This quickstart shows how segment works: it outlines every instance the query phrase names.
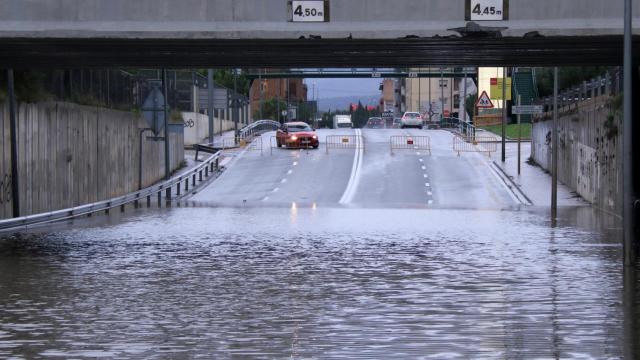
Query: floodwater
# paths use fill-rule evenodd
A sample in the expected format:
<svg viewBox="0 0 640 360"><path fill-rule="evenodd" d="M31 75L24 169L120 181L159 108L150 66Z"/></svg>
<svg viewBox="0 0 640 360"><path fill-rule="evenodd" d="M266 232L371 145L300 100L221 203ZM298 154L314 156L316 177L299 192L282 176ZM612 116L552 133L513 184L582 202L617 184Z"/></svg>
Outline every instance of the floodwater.
<svg viewBox="0 0 640 360"><path fill-rule="evenodd" d="M552 228L545 210L483 211L407 209L395 210L301 207L294 204L290 207L262 208L223 208L207 207L140 210L120 219L101 217L0 238L0 358L83 358L87 357L130 358L435 358L629 358L639 357L639 300L637 271L622 268L619 232L614 221L603 220L587 208L565 209L557 226Z"/></svg>

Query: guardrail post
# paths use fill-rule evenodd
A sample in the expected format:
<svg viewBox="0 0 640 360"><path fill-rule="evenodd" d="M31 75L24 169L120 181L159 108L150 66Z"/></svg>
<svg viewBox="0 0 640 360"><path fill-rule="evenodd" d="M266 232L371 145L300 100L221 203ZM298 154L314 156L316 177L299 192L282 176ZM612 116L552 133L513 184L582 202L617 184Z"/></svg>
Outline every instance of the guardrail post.
<svg viewBox="0 0 640 360"><path fill-rule="evenodd" d="M167 187L169 188L166 188L165 192L165 196L166 202L169 202L170 201L172 196L171 193L171 187Z"/></svg>
<svg viewBox="0 0 640 360"><path fill-rule="evenodd" d="M107 208L105 210L105 214L108 215L110 211L110 208L111 204L109 201L107 204Z"/></svg>
<svg viewBox="0 0 640 360"><path fill-rule="evenodd" d="M176 185L176 196L180 196L181 194L181 182L182 180L181 177Z"/></svg>
<svg viewBox="0 0 640 360"><path fill-rule="evenodd" d="M207 165L205 168L205 177L208 177L209 175L209 168Z"/></svg>
<svg viewBox="0 0 640 360"><path fill-rule="evenodd" d="M151 195L148 195L146 201L147 199L146 203L147 201L147 207L150 207L151 205Z"/></svg>
<svg viewBox="0 0 640 360"><path fill-rule="evenodd" d="M188 192L189 190L189 179L188 176L185 182L185 192Z"/></svg>
<svg viewBox="0 0 640 360"><path fill-rule="evenodd" d="M124 212L125 210L125 204L121 204L120 207L121 212Z"/></svg>
<svg viewBox="0 0 640 360"><path fill-rule="evenodd" d="M161 190L157 192L157 203L158 207L161 207L161 200L162 192Z"/></svg>
<svg viewBox="0 0 640 360"><path fill-rule="evenodd" d="M196 183L196 176L195 172L192 176L192 186L195 187Z"/></svg>
<svg viewBox="0 0 640 360"><path fill-rule="evenodd" d="M198 179L199 177L198 181L202 182L203 181L202 174L202 170L200 169L198 173Z"/></svg>

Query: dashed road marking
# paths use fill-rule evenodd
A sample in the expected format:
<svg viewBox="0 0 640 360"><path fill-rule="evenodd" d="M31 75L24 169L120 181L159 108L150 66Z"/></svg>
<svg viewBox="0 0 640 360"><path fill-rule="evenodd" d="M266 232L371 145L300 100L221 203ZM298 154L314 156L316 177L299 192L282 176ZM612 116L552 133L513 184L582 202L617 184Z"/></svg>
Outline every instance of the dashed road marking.
<svg viewBox="0 0 640 360"><path fill-rule="evenodd" d="M287 181L286 177L285 179L283 179L282 178L281 183L286 183Z"/></svg>
<svg viewBox="0 0 640 360"><path fill-rule="evenodd" d="M423 174L423 176L424 178L428 178L428 175L427 174Z"/></svg>
<svg viewBox="0 0 640 360"><path fill-rule="evenodd" d="M298 162L296 161L294 161L293 164L293 166L297 166Z"/></svg>
<svg viewBox="0 0 640 360"><path fill-rule="evenodd" d="M429 200L428 203L429 204L433 204L433 200Z"/></svg>
<svg viewBox="0 0 640 360"><path fill-rule="evenodd" d="M278 191L280 189L277 187L273 189L272 192L274 193Z"/></svg>
<svg viewBox="0 0 640 360"><path fill-rule="evenodd" d="M294 170L288 170L287 175L291 175L293 171Z"/></svg>
<svg viewBox="0 0 640 360"><path fill-rule="evenodd" d="M422 170L426 170L426 166L423 165L422 168Z"/></svg>
<svg viewBox="0 0 640 360"><path fill-rule="evenodd" d="M429 192L428 190L427 195L432 196L432 192L430 190Z"/></svg>
<svg viewBox="0 0 640 360"><path fill-rule="evenodd" d="M421 162L423 162L423 159L421 158L418 160Z"/></svg>
<svg viewBox="0 0 640 360"><path fill-rule="evenodd" d="M269 196L265 196L262 200L263 201L268 201L269 200Z"/></svg>
<svg viewBox="0 0 640 360"><path fill-rule="evenodd" d="M427 187L430 187L430 183L425 183L426 188Z"/></svg>

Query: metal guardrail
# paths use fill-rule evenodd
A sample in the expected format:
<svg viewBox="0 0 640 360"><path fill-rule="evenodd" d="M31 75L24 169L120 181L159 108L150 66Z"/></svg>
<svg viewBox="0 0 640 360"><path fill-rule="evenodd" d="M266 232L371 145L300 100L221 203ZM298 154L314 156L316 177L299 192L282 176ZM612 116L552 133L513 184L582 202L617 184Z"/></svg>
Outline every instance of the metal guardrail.
<svg viewBox="0 0 640 360"><path fill-rule="evenodd" d="M453 137L453 151L457 153L458 157L463 152L472 152L485 153L490 157L492 153L497 152L497 147L498 141L496 137L488 135L476 136L461 136L457 135Z"/></svg>
<svg viewBox="0 0 640 360"><path fill-rule="evenodd" d="M282 125L279 122L271 120L258 120L239 130L239 139L246 139L251 138L267 131L276 130Z"/></svg>
<svg viewBox="0 0 640 360"><path fill-rule="evenodd" d="M398 136L390 136L390 154L394 156L394 150L412 150L417 151L422 150L426 151L431 154L430 136L407 136L402 135Z"/></svg>
<svg viewBox="0 0 640 360"><path fill-rule="evenodd" d="M328 154L330 149L360 149L365 150L364 141L364 137L361 135L328 135L325 139L326 154Z"/></svg>
<svg viewBox="0 0 640 360"><path fill-rule="evenodd" d="M202 182L219 167L220 151L211 156L201 164L194 168L159 184L153 185L144 189L121 196L102 201L70 208L16 218L0 220L0 232L12 230L26 230L28 227L38 225L85 216L90 216L95 213L104 211L107 215L110 209L119 207L124 212L126 204L135 203L136 207L140 201L146 198L147 206L150 206L152 196L157 196L158 205L161 206L163 193L165 202L171 201L172 195L172 191L175 186L176 196L180 196L183 188L185 192L189 192L189 187L195 187L197 182Z"/></svg>

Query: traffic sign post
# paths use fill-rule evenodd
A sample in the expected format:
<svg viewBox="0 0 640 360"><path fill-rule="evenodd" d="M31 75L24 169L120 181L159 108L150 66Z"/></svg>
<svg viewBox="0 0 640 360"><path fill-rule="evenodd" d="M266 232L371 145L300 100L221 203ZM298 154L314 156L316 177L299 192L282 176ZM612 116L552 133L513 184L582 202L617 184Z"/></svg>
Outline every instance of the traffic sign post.
<svg viewBox="0 0 640 360"><path fill-rule="evenodd" d="M486 91L483 91L481 95L478 99L475 104L476 108L494 108L494 105L491 100Z"/></svg>

